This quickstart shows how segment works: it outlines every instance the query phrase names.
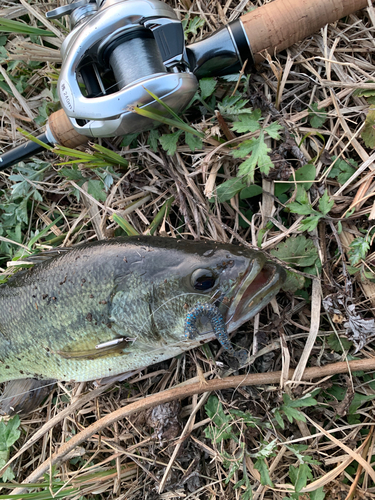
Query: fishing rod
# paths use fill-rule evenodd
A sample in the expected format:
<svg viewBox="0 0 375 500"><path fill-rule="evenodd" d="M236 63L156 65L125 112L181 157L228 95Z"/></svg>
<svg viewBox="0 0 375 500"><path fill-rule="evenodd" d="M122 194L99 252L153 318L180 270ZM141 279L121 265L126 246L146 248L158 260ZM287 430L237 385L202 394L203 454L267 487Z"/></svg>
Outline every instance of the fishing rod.
<svg viewBox="0 0 375 500"><path fill-rule="evenodd" d="M61 46L62 65L57 86L62 108L48 117L45 133L37 137L42 142L51 146L58 145L73 148L83 145L91 138L112 137L141 132L155 127L159 123L132 111L136 106L163 115L168 114L158 98L179 115L185 110L198 88L198 79L204 77L222 76L238 72L244 67L249 71L262 60L262 51L274 54L309 36L324 26L367 6L367 0L275 0L243 15L237 20L228 24L201 41L185 46L183 27L174 10L168 5L158 0L77 0L46 13L47 19L56 19L69 14L72 29ZM0 171L45 150L42 145L30 141L0 156Z"/></svg>

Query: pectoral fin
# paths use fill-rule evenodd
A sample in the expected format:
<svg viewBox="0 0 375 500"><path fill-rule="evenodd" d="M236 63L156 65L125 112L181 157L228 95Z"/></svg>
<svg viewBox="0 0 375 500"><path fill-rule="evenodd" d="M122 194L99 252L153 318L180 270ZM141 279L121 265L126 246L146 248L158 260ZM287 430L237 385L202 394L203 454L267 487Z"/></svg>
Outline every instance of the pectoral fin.
<svg viewBox="0 0 375 500"><path fill-rule="evenodd" d="M123 355L123 351L128 344L128 340L124 338L120 338L97 344L95 348L91 349L75 350L75 349L60 351L55 352L65 359L86 359L90 360L99 358L103 357Z"/></svg>

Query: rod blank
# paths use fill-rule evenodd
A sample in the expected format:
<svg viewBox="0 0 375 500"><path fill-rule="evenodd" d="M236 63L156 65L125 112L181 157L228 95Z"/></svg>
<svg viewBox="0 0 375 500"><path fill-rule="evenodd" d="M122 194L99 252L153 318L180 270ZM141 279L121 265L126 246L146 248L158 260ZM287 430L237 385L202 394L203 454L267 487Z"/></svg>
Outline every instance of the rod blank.
<svg viewBox="0 0 375 500"><path fill-rule="evenodd" d="M26 143L11 150L7 152L0 156L0 170L4 170L20 162L45 150L45 148L36 143L32 141L27 141ZM48 140L46 133L43 133L36 138L48 145L52 145Z"/></svg>

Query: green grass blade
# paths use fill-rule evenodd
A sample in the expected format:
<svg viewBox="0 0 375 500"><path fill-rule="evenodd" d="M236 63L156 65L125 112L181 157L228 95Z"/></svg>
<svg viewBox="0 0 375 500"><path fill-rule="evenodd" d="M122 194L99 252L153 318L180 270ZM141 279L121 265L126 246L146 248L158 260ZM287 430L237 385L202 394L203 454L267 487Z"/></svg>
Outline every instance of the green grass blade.
<svg viewBox="0 0 375 500"><path fill-rule="evenodd" d="M74 149L61 146L57 145L53 150L54 152L60 156L67 156L79 159L90 160L92 159L92 155L88 153Z"/></svg>
<svg viewBox="0 0 375 500"><path fill-rule="evenodd" d="M137 114L144 116L154 121L157 121L180 129L186 132L197 136L203 139L205 136L203 133L198 131L192 127L191 127L184 122L182 122L162 116L156 112L152 112L143 108L135 107L131 107L130 109Z"/></svg>
<svg viewBox="0 0 375 500"><path fill-rule="evenodd" d="M183 124L185 123L179 115L163 101L151 91L149 90L145 87L143 87L150 96L152 97L161 105L178 121Z"/></svg>
<svg viewBox="0 0 375 500"><path fill-rule="evenodd" d="M53 151L54 148L51 146L41 141L37 138L25 130L20 127L17 127L17 130L21 133L29 140L41 146L50 151Z"/></svg>
<svg viewBox="0 0 375 500"><path fill-rule="evenodd" d="M139 233L124 219L118 215L114 213L111 217L127 234L129 236L139 236Z"/></svg>
<svg viewBox="0 0 375 500"><path fill-rule="evenodd" d="M43 29L29 26L21 22L2 18L0 18L0 32L15 33L40 36L57 37L53 32Z"/></svg>
<svg viewBox="0 0 375 500"><path fill-rule="evenodd" d="M165 202L151 223L147 232L147 234L153 235L158 227L162 222L164 218L168 216L170 211L171 206L175 199L175 197L171 197Z"/></svg>
<svg viewBox="0 0 375 500"><path fill-rule="evenodd" d="M51 500L51 492L48 490L44 491L31 493L26 493L15 495L11 493L7 495L0 495L0 500L7 500L5 499L14 500L21 499L21 498L29 500ZM76 495L80 490L76 488L69 488L71 489L66 489L59 492L53 495L53 499L57 499L62 498L69 496Z"/></svg>
<svg viewBox="0 0 375 500"><path fill-rule="evenodd" d="M52 226L53 226L63 218L63 215L60 215L56 220L52 222L36 235L32 238L30 240L28 244L28 248L31 250L32 247L38 240L46 235Z"/></svg>
<svg viewBox="0 0 375 500"><path fill-rule="evenodd" d="M92 147L101 154L109 161L113 164L120 165L126 167L128 166L128 161L120 155L108 149L103 146L96 144L92 146ZM100 158L100 156L97 156L98 157Z"/></svg>

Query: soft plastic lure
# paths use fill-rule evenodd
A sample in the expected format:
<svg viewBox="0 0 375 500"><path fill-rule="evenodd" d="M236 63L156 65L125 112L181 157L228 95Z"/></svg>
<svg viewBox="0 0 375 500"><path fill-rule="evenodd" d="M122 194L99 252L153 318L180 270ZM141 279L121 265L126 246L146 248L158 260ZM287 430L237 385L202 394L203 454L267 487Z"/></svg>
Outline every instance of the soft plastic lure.
<svg viewBox="0 0 375 500"><path fill-rule="evenodd" d="M192 339L196 338L199 333L196 326L197 321L202 315L208 318L212 326L215 335L217 339L223 347L223 348L227 350L229 354L236 357L237 355L229 339L224 319L220 311L214 304L208 303L198 303L191 308L188 312L185 321L185 337Z"/></svg>

